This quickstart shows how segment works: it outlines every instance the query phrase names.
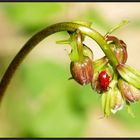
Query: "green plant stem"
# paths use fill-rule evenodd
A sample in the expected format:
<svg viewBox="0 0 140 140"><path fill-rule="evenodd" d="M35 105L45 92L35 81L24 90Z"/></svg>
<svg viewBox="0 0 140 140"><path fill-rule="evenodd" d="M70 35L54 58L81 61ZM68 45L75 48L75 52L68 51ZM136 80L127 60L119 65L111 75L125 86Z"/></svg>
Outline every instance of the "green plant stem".
<svg viewBox="0 0 140 140"><path fill-rule="evenodd" d="M83 25L75 23L69 22L64 22L62 23L58 23L50 26L44 29L39 32L38 32L28 40L26 44L24 45L11 62L3 76L0 83L0 103L7 87L11 80L14 74L18 67L31 50L40 42L45 38L48 36L57 32L64 31L75 31L78 29L81 33L86 35L90 37L94 40L96 41L110 61L110 62L115 68L118 63L117 59L116 58L106 43L106 42L101 34L100 34L96 31L95 30Z"/></svg>

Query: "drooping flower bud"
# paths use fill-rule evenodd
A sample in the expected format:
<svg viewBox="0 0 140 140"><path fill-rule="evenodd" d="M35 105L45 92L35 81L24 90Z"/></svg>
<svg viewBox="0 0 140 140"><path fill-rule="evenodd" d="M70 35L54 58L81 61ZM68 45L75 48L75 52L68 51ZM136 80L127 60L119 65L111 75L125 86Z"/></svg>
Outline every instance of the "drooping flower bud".
<svg viewBox="0 0 140 140"><path fill-rule="evenodd" d="M116 85L113 89L113 91L111 93L111 111L112 113L116 113L117 111L122 109L124 104L124 101L120 91L119 90L117 86Z"/></svg>
<svg viewBox="0 0 140 140"><path fill-rule="evenodd" d="M128 55L127 52L127 46L124 42L124 41L118 39L117 37L113 36L106 35L105 38L105 39L108 43L108 45L109 43L112 50L115 54L117 59L118 59L119 63L125 64L127 60Z"/></svg>
<svg viewBox="0 0 140 140"><path fill-rule="evenodd" d="M120 48L120 54L118 55L116 54L117 57L120 63L125 64L127 60L128 56L127 51L127 46L124 42L123 40L119 40L120 46L119 50Z"/></svg>
<svg viewBox="0 0 140 140"><path fill-rule="evenodd" d="M93 76L93 64L92 62L93 58L93 54L92 50L85 45L83 44L82 35L78 30L77 32L76 32L72 34L71 35L72 40L71 45L72 49L70 54L69 55L71 60L70 67L70 71L72 75L72 78L80 84L83 85L87 85L85 84L91 83Z"/></svg>
<svg viewBox="0 0 140 140"><path fill-rule="evenodd" d="M126 81L131 84L135 87L139 89L140 89L140 71L137 70L128 65L124 64L120 64L118 65L117 65L116 69L122 78Z"/></svg>
<svg viewBox="0 0 140 140"><path fill-rule="evenodd" d="M119 79L118 84L118 86L122 94L122 95L127 101L132 102L139 101L140 99L140 90L139 90L132 85L128 83L122 79Z"/></svg>
<svg viewBox="0 0 140 140"><path fill-rule="evenodd" d="M113 79L110 84L110 87L108 91L103 92L101 99L102 104L102 108L104 112L105 117L106 116L108 116L112 113L110 112L115 113L117 112L117 111L122 109L124 104L124 101L122 96L118 88L117 87L117 81Z"/></svg>
<svg viewBox="0 0 140 140"><path fill-rule="evenodd" d="M85 84L91 83L93 76L93 67L92 60L88 57L83 57L85 58L81 61L75 61L77 62L72 61L70 65L70 69L73 79L77 81L78 83L82 85L87 85Z"/></svg>

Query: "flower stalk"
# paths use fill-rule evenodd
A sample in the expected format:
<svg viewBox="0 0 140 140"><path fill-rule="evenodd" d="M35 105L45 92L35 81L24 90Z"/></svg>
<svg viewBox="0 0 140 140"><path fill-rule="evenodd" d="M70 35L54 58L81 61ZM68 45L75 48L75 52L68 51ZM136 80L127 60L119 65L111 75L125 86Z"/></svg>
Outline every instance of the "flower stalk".
<svg viewBox="0 0 140 140"><path fill-rule="evenodd" d="M91 27L91 23L89 23L78 21L72 22L65 22L59 23L49 26L32 36L16 55L9 65L2 78L0 82L0 104L4 94L14 74L19 66L32 49L38 44L45 38L57 32L66 31L71 37L67 40L57 41L58 44L69 44L72 48L69 56L71 61L70 66L70 71L72 75L72 78L80 84L85 85L90 83L92 88L102 95L102 105L103 111L105 116L109 116L111 113L115 113L123 107L124 102L128 103L130 108L130 102L138 101L140 98L140 72L136 70L125 64L127 60L127 51L126 44L121 40L114 36L110 35L113 32L127 23L127 21L123 21L119 24L113 28L104 36L103 36L98 32ZM102 50L104 52L105 56L97 60L93 61L93 53L91 49L83 43L85 36L92 38L99 46ZM129 114L131 109L128 109Z"/></svg>
<svg viewBox="0 0 140 140"><path fill-rule="evenodd" d="M115 66L119 63L118 62L116 58L112 53L112 52L106 43L103 36L99 33L93 29L83 25L77 23L69 22L61 22L63 23L58 23L45 28L39 32L38 32L28 40L26 44L24 45L11 62L8 67L1 80L0 85L0 103L1 101L3 96L14 74L18 67L29 53L35 46L45 38L57 32L64 31L69 31L73 32L77 30L78 29L81 33L90 37L97 42L97 43L101 48L104 52L110 61L113 65L114 66Z"/></svg>

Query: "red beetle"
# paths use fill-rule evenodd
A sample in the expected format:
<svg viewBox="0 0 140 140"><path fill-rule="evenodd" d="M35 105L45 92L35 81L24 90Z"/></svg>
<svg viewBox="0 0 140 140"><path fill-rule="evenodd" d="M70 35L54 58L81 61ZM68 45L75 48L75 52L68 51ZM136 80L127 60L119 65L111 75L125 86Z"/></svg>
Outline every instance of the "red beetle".
<svg viewBox="0 0 140 140"><path fill-rule="evenodd" d="M104 70L105 71L101 71L98 78L99 80L99 82L101 90L102 90L106 91L109 85L110 81L110 77L106 71Z"/></svg>

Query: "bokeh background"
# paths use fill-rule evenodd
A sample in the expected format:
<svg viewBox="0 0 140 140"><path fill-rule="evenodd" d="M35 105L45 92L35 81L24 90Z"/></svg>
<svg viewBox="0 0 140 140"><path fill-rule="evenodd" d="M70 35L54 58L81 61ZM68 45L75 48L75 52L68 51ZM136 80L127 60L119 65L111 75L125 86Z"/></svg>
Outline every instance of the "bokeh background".
<svg viewBox="0 0 140 140"><path fill-rule="evenodd" d="M103 116L101 108L101 103L100 96L93 91L89 85L83 87L79 85L74 81L67 78L71 77L69 67L70 61L68 55L70 49L70 45L60 45L56 44L56 40L67 39L68 37L67 33L61 32L63 33L57 33L45 39L40 43L37 46L26 58L18 69L7 90L0 108L0 137L140 137L140 102L131 105L136 117L132 118L127 112L126 108L120 111L108 118L100 118ZM74 3L70 2L64 3L61 2L57 3L31 3L0 3L0 77L1 77L12 59L30 37L38 31L49 25L59 22L68 21L79 20L93 22L92 27L104 35L109 29L124 19L125 19L131 22L127 25L119 29L114 34L125 41L128 47L128 55L129 53L127 64L128 64L140 70L140 62L139 64L140 56L139 54L140 50L140 3L93 3ZM103 53L97 44L92 40L87 37L85 42L94 52L94 59L101 57Z"/></svg>

